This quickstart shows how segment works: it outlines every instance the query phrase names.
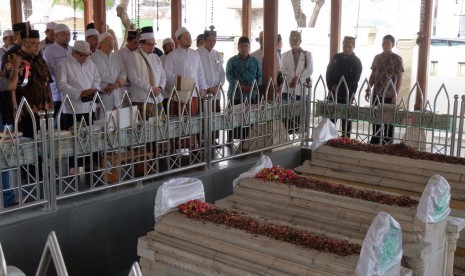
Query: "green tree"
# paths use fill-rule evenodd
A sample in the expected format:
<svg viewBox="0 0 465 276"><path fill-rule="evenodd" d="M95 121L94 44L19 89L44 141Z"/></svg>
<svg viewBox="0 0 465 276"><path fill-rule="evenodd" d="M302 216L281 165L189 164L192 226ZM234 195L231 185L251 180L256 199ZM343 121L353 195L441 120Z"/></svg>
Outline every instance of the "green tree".
<svg viewBox="0 0 465 276"><path fill-rule="evenodd" d="M76 9L82 11L84 10L84 1L86 0L52 0L52 6L55 5L62 4L70 6L72 6L74 5L74 1L76 1ZM115 4L116 0L105 0L106 8L107 10L112 8Z"/></svg>

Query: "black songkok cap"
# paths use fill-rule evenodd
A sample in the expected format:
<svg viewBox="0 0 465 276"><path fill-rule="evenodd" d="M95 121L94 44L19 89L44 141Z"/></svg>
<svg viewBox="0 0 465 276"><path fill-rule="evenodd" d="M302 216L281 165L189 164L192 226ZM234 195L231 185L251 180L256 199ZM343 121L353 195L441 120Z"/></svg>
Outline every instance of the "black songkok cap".
<svg viewBox="0 0 465 276"><path fill-rule="evenodd" d="M12 28L14 32L23 31L25 31L27 27L27 23L25 22L20 22L22 23L17 23L13 24Z"/></svg>
<svg viewBox="0 0 465 276"><path fill-rule="evenodd" d="M127 39L131 40L137 38L137 31L128 31L128 34Z"/></svg>
<svg viewBox="0 0 465 276"><path fill-rule="evenodd" d="M95 29L94 23L90 23L86 25L86 30L93 29Z"/></svg>
<svg viewBox="0 0 465 276"><path fill-rule="evenodd" d="M145 26L147 27L142 27L141 29L141 33L154 33L153 27L151 26Z"/></svg>
<svg viewBox="0 0 465 276"><path fill-rule="evenodd" d="M243 37L245 36L241 37L240 36L238 43L239 44L243 43L247 43L250 44L250 41L248 37Z"/></svg>
<svg viewBox="0 0 465 276"><path fill-rule="evenodd" d="M30 31L23 30L25 31L21 31L21 37L22 39L33 38L40 38L40 35L38 30L28 30Z"/></svg>

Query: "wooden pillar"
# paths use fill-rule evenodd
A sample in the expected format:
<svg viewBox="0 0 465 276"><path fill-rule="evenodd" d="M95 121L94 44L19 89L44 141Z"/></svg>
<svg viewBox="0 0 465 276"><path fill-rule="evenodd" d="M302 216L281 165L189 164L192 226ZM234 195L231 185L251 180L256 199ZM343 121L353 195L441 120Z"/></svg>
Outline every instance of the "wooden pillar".
<svg viewBox="0 0 465 276"><path fill-rule="evenodd" d="M242 0L242 36L248 37L251 38L251 25L252 11L252 7L251 0Z"/></svg>
<svg viewBox="0 0 465 276"><path fill-rule="evenodd" d="M339 52L339 48L341 39L340 40L341 32L341 28L342 0L331 0L331 13L330 36L330 58L334 55Z"/></svg>
<svg viewBox="0 0 465 276"><path fill-rule="evenodd" d="M276 86L277 83L277 73L278 69L277 52L277 41L278 37L277 33L278 29L278 0L263 0L264 6L264 22L263 55L263 60L262 64L263 68L262 88L262 93L264 93L267 85L268 81L272 78ZM270 97L273 95L269 95Z"/></svg>
<svg viewBox="0 0 465 276"><path fill-rule="evenodd" d="M94 0L93 3L93 8L94 8L93 12L93 16L95 28L96 29L101 33L106 32L107 28L106 27L106 9L105 0Z"/></svg>
<svg viewBox="0 0 465 276"><path fill-rule="evenodd" d="M427 85L429 70L429 54L431 37L432 19L432 8L433 0L421 0L420 23L420 30L418 40L419 47L418 56L417 81L423 93L423 104L425 104L427 95ZM415 110L421 110L421 101L420 90L417 90L415 106L414 107Z"/></svg>
<svg viewBox="0 0 465 276"><path fill-rule="evenodd" d="M11 17L11 21L12 25L16 23L19 23L23 21L22 16L22 1L18 0L10 0Z"/></svg>
<svg viewBox="0 0 465 276"><path fill-rule="evenodd" d="M182 1L180 0L171 0L171 34L177 48L177 38L175 37L175 33L177 29L179 29L182 25Z"/></svg>
<svg viewBox="0 0 465 276"><path fill-rule="evenodd" d="M93 1L91 0L85 0L84 3L84 26L86 26L90 23L93 22Z"/></svg>

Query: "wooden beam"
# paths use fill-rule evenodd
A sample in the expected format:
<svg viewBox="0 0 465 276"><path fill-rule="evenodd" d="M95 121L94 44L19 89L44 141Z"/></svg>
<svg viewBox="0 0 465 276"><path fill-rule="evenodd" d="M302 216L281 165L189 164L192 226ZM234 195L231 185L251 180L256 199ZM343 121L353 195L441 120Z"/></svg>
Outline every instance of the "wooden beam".
<svg viewBox="0 0 465 276"><path fill-rule="evenodd" d="M339 52L340 43L341 29L341 22L342 0L331 0L331 10L330 43L330 58Z"/></svg>
<svg viewBox="0 0 465 276"><path fill-rule="evenodd" d="M252 5L251 0L242 0L242 36L243 36L251 38L251 27L252 9Z"/></svg>
<svg viewBox="0 0 465 276"><path fill-rule="evenodd" d="M180 0L171 0L171 34L177 48L177 40L175 36L175 34L176 30L180 28L182 25L182 1Z"/></svg>
<svg viewBox="0 0 465 276"><path fill-rule="evenodd" d="M22 16L22 1L18 0L10 0L11 17L11 21L12 25L16 23L19 23L23 21Z"/></svg>
<svg viewBox="0 0 465 276"><path fill-rule="evenodd" d="M278 29L278 0L263 0L264 10L264 22L263 55L263 63L262 61L263 71L262 88L264 88L260 91L264 94L267 84L271 77L276 85L277 83L277 73L278 69L277 52L277 43L278 37L277 33ZM268 95L271 97L273 95Z"/></svg>
<svg viewBox="0 0 465 276"><path fill-rule="evenodd" d="M417 79L419 85L423 94L423 105L425 104L427 97L427 85L429 70L429 57L431 36L432 20L432 12L433 0L421 0L420 23L420 30L418 39L417 43L419 44L418 58ZM414 109L419 110L422 108L421 103L421 99L420 90L418 89L417 91L415 104Z"/></svg>
<svg viewBox="0 0 465 276"><path fill-rule="evenodd" d="M106 32L107 29L106 24L106 9L105 0L94 0L93 3L93 9L94 7L93 13L94 11L93 16L95 28L96 29L101 33Z"/></svg>
<svg viewBox="0 0 465 276"><path fill-rule="evenodd" d="M84 3L84 26L86 26L90 23L93 22L93 1L91 0L85 0Z"/></svg>

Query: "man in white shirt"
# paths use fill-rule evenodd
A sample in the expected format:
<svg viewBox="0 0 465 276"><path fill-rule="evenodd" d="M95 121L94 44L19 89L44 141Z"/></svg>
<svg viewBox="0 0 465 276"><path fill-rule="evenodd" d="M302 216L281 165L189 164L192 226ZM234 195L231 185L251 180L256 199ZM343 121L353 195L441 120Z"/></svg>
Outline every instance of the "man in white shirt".
<svg viewBox="0 0 465 276"><path fill-rule="evenodd" d="M45 39L40 41L40 50L43 52L45 50L46 46L53 44L55 42L54 33L54 29L56 25L56 23L54 22L49 22L46 24L46 28L45 32L46 36Z"/></svg>
<svg viewBox="0 0 465 276"><path fill-rule="evenodd" d="M161 57L160 57L164 65L166 58L166 57L169 53L175 49L175 45L173 39L171 38L167 38L163 40L163 44L162 46L164 53Z"/></svg>
<svg viewBox="0 0 465 276"><path fill-rule="evenodd" d="M92 111L92 118L88 118L92 107L91 105L94 95L100 88L101 79L94 62L90 59L91 51L88 43L84 41L76 41L71 55L60 63L56 70L57 87L64 97L68 95L75 112L77 123L83 119L89 124L94 118L94 114ZM68 102L63 107L63 112L62 116L61 129L67 130L74 124L73 117L73 112Z"/></svg>
<svg viewBox="0 0 465 276"><path fill-rule="evenodd" d="M219 52L213 49L216 44L216 31L213 31L214 27L212 26L210 31L205 31L203 36L205 41L203 46L202 46L197 50L199 54L202 63L205 76L206 83L208 87L206 92L213 95L215 99L213 107L213 111L220 112L221 110L220 103L221 93L217 93L220 85L223 85L225 81L225 71L222 64L222 58Z"/></svg>
<svg viewBox="0 0 465 276"><path fill-rule="evenodd" d="M193 79L197 88L198 88L201 96L206 95L206 89L208 88L205 80L205 76L199 53L196 51L190 48L192 44L192 39L190 33L185 27L180 27L175 33L178 44L179 47L171 52L166 58L164 66L166 74L166 86L168 91L172 91L176 84L177 77L188 77ZM192 115L197 115L199 111L199 102L197 93L194 88L192 94L191 111Z"/></svg>
<svg viewBox="0 0 465 276"><path fill-rule="evenodd" d="M162 91L164 90L166 83L166 78L162 63L158 55L154 54L155 41L153 27L148 26L142 28L139 42L140 48L132 53L132 57L128 61L127 67L128 78L131 83L130 91L131 97L131 101L137 105L140 113L143 114L144 104L149 96L150 91L152 91L155 98L149 97L146 112L146 118L152 117L156 115L155 107L157 107L159 112L162 110L162 104L163 100Z"/></svg>
<svg viewBox="0 0 465 276"><path fill-rule="evenodd" d="M56 69L59 63L71 55L73 47L69 46L70 38L70 30L68 26L64 24L56 24L54 29L55 43L48 46L46 48L43 52L43 57L46 62L50 72L53 81L50 86L52 93L54 104L54 108L55 112L54 117L55 119L57 115L61 104L61 94L57 87L56 73Z"/></svg>
<svg viewBox="0 0 465 276"><path fill-rule="evenodd" d="M300 46L302 41L301 33L297 31L291 31L289 41L291 49L283 54L282 59L281 71L288 84L288 88L283 86L283 95L282 93L283 100L288 101L288 94L293 90L295 90L296 100L300 100L305 87L303 86L309 86L311 81L311 76L313 72L313 61L311 52L303 50Z"/></svg>
<svg viewBox="0 0 465 276"><path fill-rule="evenodd" d="M4 44L0 50L0 60L1 60L3 56L14 44L14 32L11 30L5 30L3 33L3 38L2 36L3 44Z"/></svg>
<svg viewBox="0 0 465 276"><path fill-rule="evenodd" d="M126 66L128 62L131 57L132 57L132 53L138 49L139 47L139 39L140 33L139 35L137 31L128 31L127 39L126 40L126 44L122 48L115 52L115 55L120 56L124 63Z"/></svg>
<svg viewBox="0 0 465 276"><path fill-rule="evenodd" d="M100 34L98 30L94 28L94 23L91 23L86 26L85 37L85 41L88 42L90 47L91 53L93 53L96 51L98 44L98 38Z"/></svg>
<svg viewBox="0 0 465 276"><path fill-rule="evenodd" d="M114 48L113 36L110 33L107 32L100 34L98 39L99 43L98 49L90 56L96 66L101 78L100 86L105 94L100 94L102 101L101 103L104 107L105 111L110 111L116 109L121 103L123 92L123 86L125 85L127 77L125 66L123 62L119 57L112 53ZM101 118L100 114L97 114L97 118Z"/></svg>

